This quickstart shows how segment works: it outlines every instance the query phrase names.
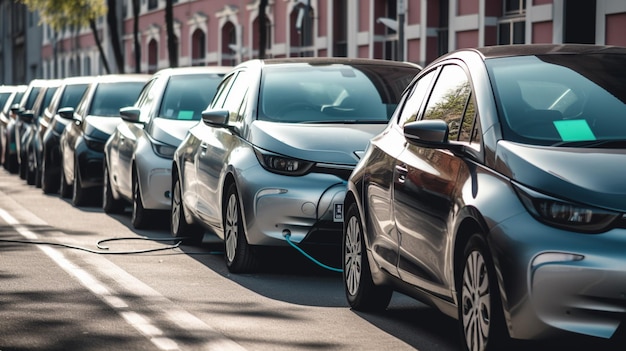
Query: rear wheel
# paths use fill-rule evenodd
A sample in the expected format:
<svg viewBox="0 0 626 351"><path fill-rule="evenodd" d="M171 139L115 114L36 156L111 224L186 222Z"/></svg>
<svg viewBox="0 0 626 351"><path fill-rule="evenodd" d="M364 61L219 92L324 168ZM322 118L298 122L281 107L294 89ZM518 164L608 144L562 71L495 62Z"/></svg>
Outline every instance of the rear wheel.
<svg viewBox="0 0 626 351"><path fill-rule="evenodd" d="M41 177L41 185L42 191L46 194L56 193L59 189L58 187L60 182L56 178L52 173L48 166L48 163L45 151L44 149L44 154L42 158Z"/></svg>
<svg viewBox="0 0 626 351"><path fill-rule="evenodd" d="M139 229L145 228L150 221L153 215L153 211L145 209L144 205L142 200L141 189L139 185L138 177L135 172L133 176L133 198L131 222L134 228Z"/></svg>
<svg viewBox="0 0 626 351"><path fill-rule="evenodd" d="M79 163L75 162L74 175L74 180L72 190L72 204L75 206L83 206L86 201L86 189L84 189L82 183L78 168L78 164Z"/></svg>
<svg viewBox="0 0 626 351"><path fill-rule="evenodd" d="M125 204L123 200L117 199L114 198L109 177L108 167L105 163L103 171L103 196L102 207L104 212L108 214L116 214L123 213L125 209Z"/></svg>
<svg viewBox="0 0 626 351"><path fill-rule="evenodd" d="M243 223L242 213L239 200L236 186L232 183L228 189L225 205L227 206L223 207L223 222L225 246L225 258L227 267L231 273L244 273L253 271L257 264L256 254L254 251L254 247L248 244Z"/></svg>
<svg viewBox="0 0 626 351"><path fill-rule="evenodd" d="M192 223L191 218L189 221L185 218L189 216L186 211L182 198L182 191L180 179L176 176L173 188L172 196L171 217L170 226L172 235L177 238L185 239L185 242L195 243L200 242L202 238L203 230L199 225Z"/></svg>
<svg viewBox="0 0 626 351"><path fill-rule="evenodd" d="M64 198L70 198L71 195L72 197L72 189L69 184L67 184L65 177L63 166L61 166L60 175L60 181L59 192L61 197Z"/></svg>
<svg viewBox="0 0 626 351"><path fill-rule="evenodd" d="M506 349L505 344L509 339L503 316L500 297L497 285L495 270L484 239L479 234L474 234L469 240L465 247L460 274L457 283L458 299L459 303L458 312L461 336L464 350L469 351L492 351Z"/></svg>
<svg viewBox="0 0 626 351"><path fill-rule="evenodd" d="M344 227L344 231L342 240L343 256L343 277L346 296L350 306L356 310L365 311L374 311L383 310L389 305L393 291L390 287L384 286L377 286L373 281L368 259L360 215L357 206L353 203L348 208L346 225Z"/></svg>

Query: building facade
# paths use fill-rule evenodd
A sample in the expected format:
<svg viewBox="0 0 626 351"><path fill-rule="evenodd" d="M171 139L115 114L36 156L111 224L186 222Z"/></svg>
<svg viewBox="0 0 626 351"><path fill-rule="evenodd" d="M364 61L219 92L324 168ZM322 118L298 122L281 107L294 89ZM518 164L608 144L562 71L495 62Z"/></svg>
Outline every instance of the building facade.
<svg viewBox="0 0 626 351"><path fill-rule="evenodd" d="M626 1L622 0L267 0L264 26L260 26L260 0L173 0L173 20L178 66L207 65L234 65L247 59L259 57L261 32L265 31L265 57L324 56L340 56L412 61L424 66L440 55L458 48L494 45L533 43L582 43L626 46ZM113 56L109 24L103 19L97 21L98 32L111 73L124 72L151 73L170 66L165 19L165 0L138 0L139 14L136 24L133 14L133 0L117 0L119 42L123 55L123 67L116 66ZM89 28L55 33L43 25L39 63L28 63L26 79L36 66L42 78L54 78L105 73L102 55ZM17 56L8 56L4 46L0 56L4 67L18 67ZM14 1L0 0L0 6L6 6ZM3 18L0 26L7 26ZM5 17L4 9L0 16Z"/></svg>
<svg viewBox="0 0 626 351"><path fill-rule="evenodd" d="M19 2L11 0L0 0L0 85L4 84L8 85L25 84L29 82L33 79L42 77L43 72L41 67L42 57L41 53L42 33L42 27L39 23L39 19L36 13L31 12L27 10L26 6Z"/></svg>

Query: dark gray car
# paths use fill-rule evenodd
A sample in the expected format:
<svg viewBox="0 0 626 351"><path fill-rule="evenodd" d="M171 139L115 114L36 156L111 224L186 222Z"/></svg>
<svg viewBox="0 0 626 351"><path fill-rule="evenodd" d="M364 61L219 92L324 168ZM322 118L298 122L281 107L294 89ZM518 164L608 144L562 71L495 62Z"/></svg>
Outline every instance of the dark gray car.
<svg viewBox="0 0 626 351"><path fill-rule="evenodd" d="M440 58L426 68L413 80L389 126L372 140L366 154L351 175L346 196L343 247L344 277L347 299L352 307L359 310L385 309L394 290L401 291L428 303L458 320L465 351L503 350L508 339L540 339L568 332L606 339L619 336L625 329L620 326L626 318L626 183L623 178L626 173L626 48L577 45L538 45L534 46L506 46L460 50Z"/></svg>

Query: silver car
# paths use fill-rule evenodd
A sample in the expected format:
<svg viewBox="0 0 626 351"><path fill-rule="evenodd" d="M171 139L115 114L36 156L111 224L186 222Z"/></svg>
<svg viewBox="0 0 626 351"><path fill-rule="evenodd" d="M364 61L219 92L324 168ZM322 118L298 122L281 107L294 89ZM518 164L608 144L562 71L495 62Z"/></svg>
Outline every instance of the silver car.
<svg viewBox="0 0 626 351"><path fill-rule="evenodd" d="M118 125L105 144L103 200L102 206L105 213L122 213L128 203L132 204L132 225L136 228L143 228L153 220L158 211L169 210L171 205L170 193L171 187L171 168L174 151L190 128L200 120L202 111L208 106L222 78L232 67L213 66L207 67L169 68L157 72L144 87L135 105L120 109L123 122Z"/></svg>
<svg viewBox="0 0 626 351"><path fill-rule="evenodd" d="M253 60L240 64L224 79L207 111L203 112L202 121L192 128L175 152L172 170L172 205L171 232L176 237L195 237L207 229L225 241L225 260L230 272L246 272L255 268L257 261L256 246L285 246L287 239L295 243L333 244L339 247L343 212L342 208L347 178L365 149L370 138L384 128L399 101L402 92L420 68L414 64L379 60L328 58L291 58L287 59Z"/></svg>
<svg viewBox="0 0 626 351"><path fill-rule="evenodd" d="M347 300L355 310L386 309L394 289L414 297L457 319L463 351L509 350L509 339L540 339L561 336L590 335L601 350L601 339L624 340L626 315L626 133L626 48L583 45L519 45L460 50L443 56L425 68L409 86L394 118L385 130L372 139L366 153L350 177L345 203L346 214L343 241L343 271Z"/></svg>

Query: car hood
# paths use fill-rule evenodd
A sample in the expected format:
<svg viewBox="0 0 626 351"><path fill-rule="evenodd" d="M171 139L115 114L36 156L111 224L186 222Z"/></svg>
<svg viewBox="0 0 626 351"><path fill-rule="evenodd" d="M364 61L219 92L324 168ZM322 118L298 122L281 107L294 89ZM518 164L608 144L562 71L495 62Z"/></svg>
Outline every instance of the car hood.
<svg viewBox="0 0 626 351"><path fill-rule="evenodd" d="M277 123L262 121L256 121L251 125L249 140L252 144L262 149L287 156L316 162L320 162L349 165L355 165L366 148L371 138L382 131L387 124L297 124Z"/></svg>
<svg viewBox="0 0 626 351"><path fill-rule="evenodd" d="M549 195L590 205L618 211L626 211L626 183L623 178L626 173L626 154L625 150L613 149L531 146L504 141L498 143L496 155L496 169L519 183Z"/></svg>
<svg viewBox="0 0 626 351"><path fill-rule="evenodd" d="M102 140L106 140L114 131L118 124L122 122L121 117L110 117L90 116L92 115L86 117L83 123L86 123L85 130L85 134L91 137Z"/></svg>
<svg viewBox="0 0 626 351"><path fill-rule="evenodd" d="M146 128L146 132L153 138L160 142L174 146L178 146L186 135L190 128L197 124L198 120L176 120L161 118L155 118Z"/></svg>

